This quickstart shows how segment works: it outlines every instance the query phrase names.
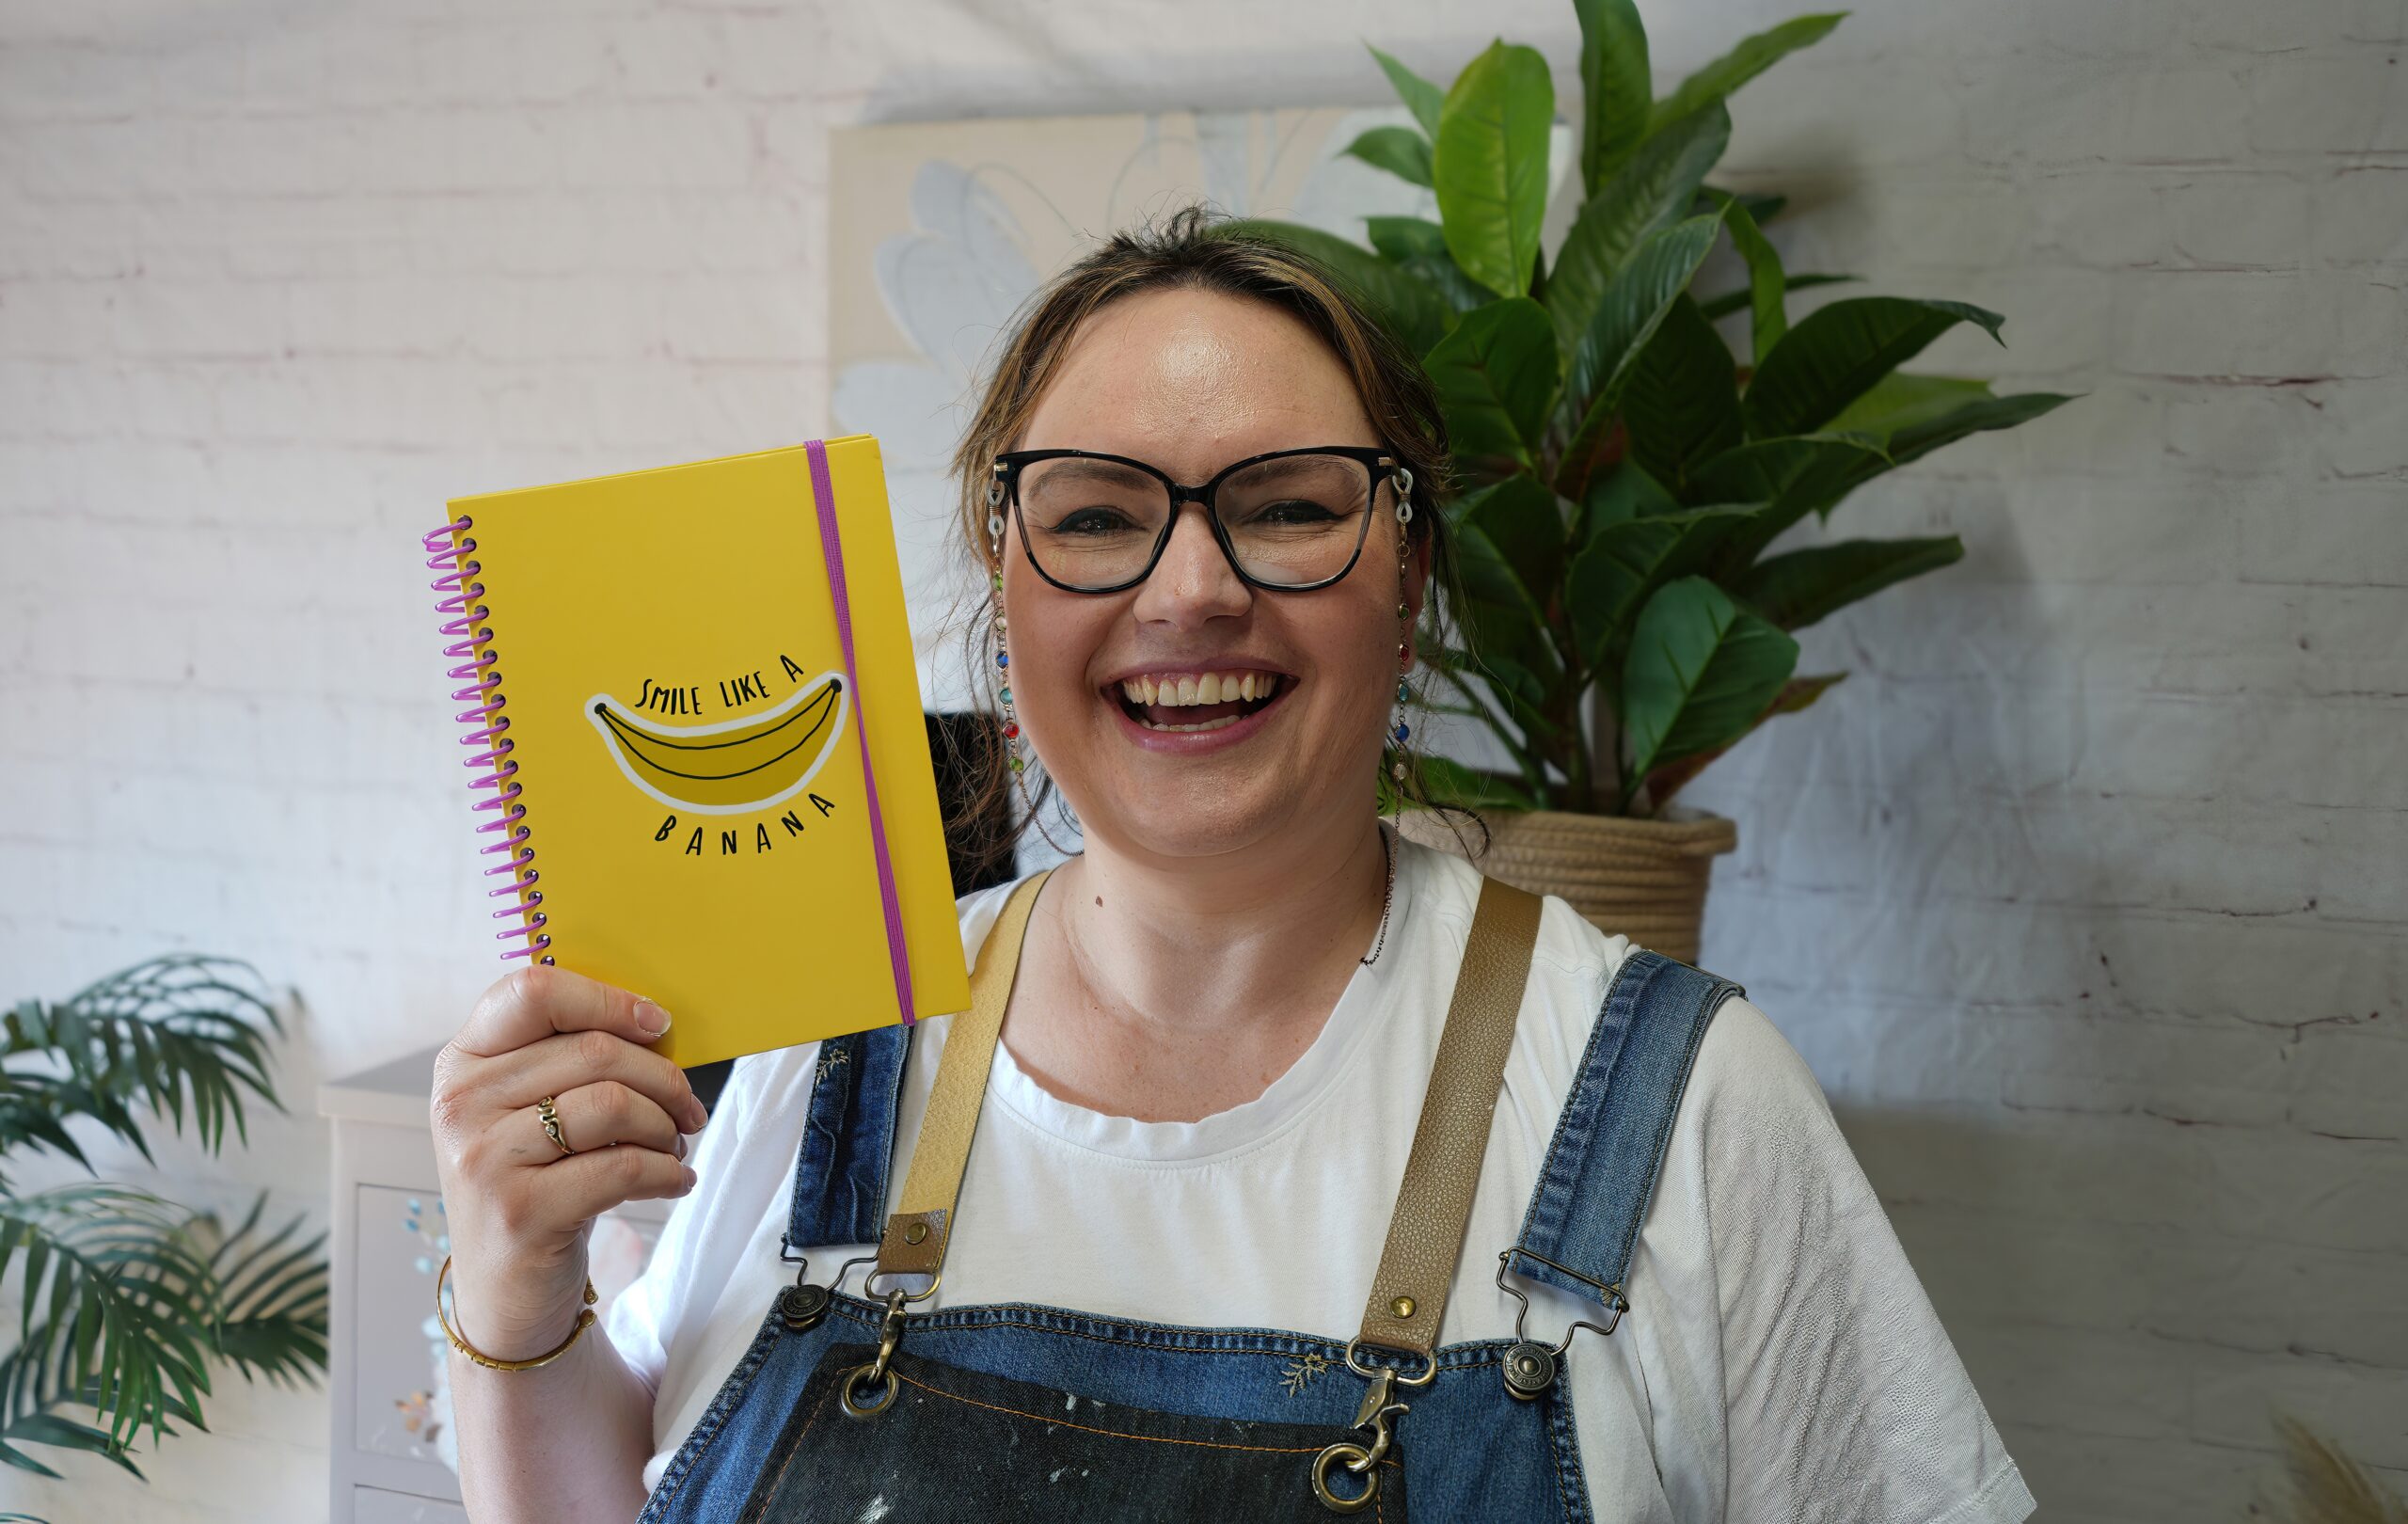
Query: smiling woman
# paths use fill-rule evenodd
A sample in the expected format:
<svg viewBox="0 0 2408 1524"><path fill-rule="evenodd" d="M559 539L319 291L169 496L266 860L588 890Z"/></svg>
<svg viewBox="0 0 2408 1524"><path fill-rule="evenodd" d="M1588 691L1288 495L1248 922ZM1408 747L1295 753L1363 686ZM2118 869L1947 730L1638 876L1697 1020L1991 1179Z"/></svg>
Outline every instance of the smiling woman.
<svg viewBox="0 0 2408 1524"><path fill-rule="evenodd" d="M1241 693L1265 714L1303 699L1298 723L1271 745L1354 748L1354 756L1286 754L1270 768L1243 765L1257 779L1307 776L1368 802L1384 774L1407 798L1422 797L1410 752L1398 745L1381 767L1386 710L1408 700L1416 625L1427 590L1450 582L1446 422L1426 373L1399 341L1315 264L1271 241L1212 234L1201 210L1189 208L1156 234L1116 237L1038 296L997 355L990 386L954 457L963 545L977 556L994 595L994 617L970 628L975 666L1010 676L1015 719L1040 765L1026 771L1025 832L1059 786L1092 831L1080 775L1149 741L1109 722L1196 727L1248 712L1152 714L1196 702L1162 680L1249 670L1272 678L1271 705ZM1116 601L1129 604L1129 629L1070 675L1053 663L1057 627L1108 618ZM1162 781L1177 790L1217 789L1229 779L1184 768ZM987 809L1017 781L1003 754L986 769ZM1244 640L1232 650L1224 614L1231 595L1246 607ZM1152 675L1149 697L1110 691ZM1182 611L1166 621L1147 617L1167 600ZM1315 652L1337 666L1307 673Z"/></svg>
<svg viewBox="0 0 2408 1524"><path fill-rule="evenodd" d="M511 1369L454 1362L465 1490L481 1521L642 1516L644 1520L1313 1519L2016 1521L2033 1505L1809 1072L1736 985L1644 949L1385 828L1377 804L1416 786L1399 706L1411 691L1418 615L1446 569L1447 442L1421 369L1307 260L1189 212L1111 241L1055 278L1014 329L958 455L965 546L982 563L992 608L975 637L1017 749L989 782L1058 789L1084 827L1081 855L960 904L972 1010L739 1060L692 1160L692 1184L642 1279L578 1342L584 1199L521 1182L575 1167L516 1095L582 1063L618 1076L610 1113L559 1100L569 1139L673 1145L697 1110L643 1044L666 1014L560 970L527 970L495 992L448 1055L436 1112L457 1122L447 1179L467 1335Z"/></svg>

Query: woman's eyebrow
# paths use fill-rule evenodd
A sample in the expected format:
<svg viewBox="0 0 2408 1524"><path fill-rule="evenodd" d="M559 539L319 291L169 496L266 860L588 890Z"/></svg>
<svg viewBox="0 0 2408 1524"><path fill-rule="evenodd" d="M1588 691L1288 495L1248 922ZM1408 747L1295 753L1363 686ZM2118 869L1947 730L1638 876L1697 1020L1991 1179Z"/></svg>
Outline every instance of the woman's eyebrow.
<svg viewBox="0 0 2408 1524"><path fill-rule="evenodd" d="M1044 461L1028 463L1033 467L1042 467L1045 476L1076 480L1089 478L1126 481L1145 475L1136 468L1121 462L1083 457L1059 457Z"/></svg>

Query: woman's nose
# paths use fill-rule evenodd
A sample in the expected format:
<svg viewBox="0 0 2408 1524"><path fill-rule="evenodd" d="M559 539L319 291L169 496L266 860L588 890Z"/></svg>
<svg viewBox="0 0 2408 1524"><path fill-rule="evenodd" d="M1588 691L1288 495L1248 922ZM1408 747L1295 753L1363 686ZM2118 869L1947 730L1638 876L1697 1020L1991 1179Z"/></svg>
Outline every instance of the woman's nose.
<svg viewBox="0 0 2408 1524"><path fill-rule="evenodd" d="M1222 551L1202 503L1184 503L1179 509L1168 542L1152 571L1140 587L1133 612L1140 618L1189 626L1215 616L1243 612L1250 604L1251 592Z"/></svg>

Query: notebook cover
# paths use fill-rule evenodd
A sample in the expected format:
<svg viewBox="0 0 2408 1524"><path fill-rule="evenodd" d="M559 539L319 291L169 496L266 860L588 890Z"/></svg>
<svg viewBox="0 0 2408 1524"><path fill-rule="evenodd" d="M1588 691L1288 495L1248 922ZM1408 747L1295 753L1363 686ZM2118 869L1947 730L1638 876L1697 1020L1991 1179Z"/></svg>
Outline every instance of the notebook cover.
<svg viewBox="0 0 2408 1524"><path fill-rule="evenodd" d="M827 440L861 692L849 691L804 447L452 500L454 539L470 539L499 694L551 957L559 965L652 997L674 1018L660 1050L684 1067L895 1023L900 1019L855 730L863 715L920 1017L967 1008L968 984L878 443L868 435Z"/></svg>

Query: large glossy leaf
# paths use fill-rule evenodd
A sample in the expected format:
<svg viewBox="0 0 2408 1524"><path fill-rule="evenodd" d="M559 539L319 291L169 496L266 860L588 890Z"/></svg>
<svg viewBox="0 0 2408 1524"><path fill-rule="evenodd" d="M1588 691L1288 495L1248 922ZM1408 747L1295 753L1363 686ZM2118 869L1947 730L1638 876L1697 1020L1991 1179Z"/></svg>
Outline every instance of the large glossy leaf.
<svg viewBox="0 0 2408 1524"><path fill-rule="evenodd" d="M1630 458L1679 495L1686 492L1688 474L1697 464L1740 444L1744 433L1734 360L1725 343L1690 298L1680 295L1640 356L1624 395L1623 417L1628 435Z"/></svg>
<svg viewBox="0 0 2408 1524"><path fill-rule="evenodd" d="M1444 99L1444 91L1381 49L1371 45L1369 49L1424 133L1434 138L1437 134Z"/></svg>
<svg viewBox="0 0 2408 1524"><path fill-rule="evenodd" d="M1534 475L1515 474L1468 497L1469 506L1455 519L1458 527L1467 526L1485 536L1514 572L1533 606L1543 611L1551 606L1563 575L1566 557L1567 527L1564 506Z"/></svg>
<svg viewBox="0 0 2408 1524"><path fill-rule="evenodd" d="M1474 770L1445 757L1424 752L1417 762L1424 787L1433 803L1479 810L1501 808L1526 810L1535 807L1536 802L1518 782L1492 773Z"/></svg>
<svg viewBox="0 0 2408 1524"><path fill-rule="evenodd" d="M1770 541L1807 514L1829 507L1863 479L1887 468L1888 458L1877 449L1859 438L1817 436L1751 442L1699 466L1689 483L1695 500L1763 502L1767 508L1747 525L1737 528L1715 552L1717 573L1734 576L1750 564Z"/></svg>
<svg viewBox="0 0 2408 1524"><path fill-rule="evenodd" d="M1464 274L1447 250L1442 227L1431 220L1412 216L1369 215L1364 219L1370 243L1383 257L1431 286L1454 311L1462 313L1497 300L1497 296Z"/></svg>
<svg viewBox="0 0 2408 1524"><path fill-rule="evenodd" d="M1998 314L1962 303L1893 297L1862 297L1837 301L1816 310L1794 326L1759 364L1745 398L1751 437L1766 438L1810 434L1822 428L1893 371L1959 322L1973 322L1996 338L2003 320Z"/></svg>
<svg viewBox="0 0 2408 1524"><path fill-rule="evenodd" d="M1751 338L1753 361L1759 365L1786 332L1785 294L1788 282L1778 252L1763 234L1753 214L1735 198L1724 198L1724 216L1735 248L1750 273Z"/></svg>
<svg viewBox="0 0 2408 1524"><path fill-rule="evenodd" d="M1956 562L1964 555L1960 538L1950 535L1941 537L1841 541L1767 557L1750 567L1732 591L1782 628L1793 631L1809 626L1830 613L1902 580Z"/></svg>
<svg viewBox="0 0 2408 1524"><path fill-rule="evenodd" d="M1434 631L1425 628L1420 652L1430 670L1460 693L1474 700L1470 712L1496 729L1497 715L1480 706L1475 694L1484 694L1524 735L1551 741L1561 733L1536 706L1544 702L1547 689L1535 673L1508 658L1500 658L1491 652L1445 647ZM1498 738L1513 746L1514 737L1497 730ZM1517 760L1528 764L1529 757L1517 754ZM1468 624L1463 632L1471 634Z"/></svg>
<svg viewBox="0 0 2408 1524"><path fill-rule="evenodd" d="M1589 327L1572 355L1559 416L1575 421L1557 485L1567 497L1585 498L1590 478L1605 464L1608 443L1626 380L1639 356L1703 261L1719 230L1719 217L1691 218L1649 235L1601 295Z"/></svg>
<svg viewBox="0 0 2408 1524"><path fill-rule="evenodd" d="M1740 740L1775 716L1798 712L1812 706L1824 692L1845 677L1845 673L1790 677L1755 724L1720 747L1671 761L1646 774L1649 810L1659 814L1687 782Z"/></svg>
<svg viewBox="0 0 2408 1524"><path fill-rule="evenodd" d="M1975 379L1909 374L1893 372L1874 385L1828 423L1825 433L1859 435L1885 446L1892 434L1902 427L1932 421L1969 404L1990 397L1990 382Z"/></svg>
<svg viewBox="0 0 2408 1524"><path fill-rule="evenodd" d="M1735 201L1759 227L1770 221L1785 209L1788 198L1782 194L1753 191L1732 191L1708 185L1700 188L1701 203L1692 209L1692 214L1713 210L1719 201L1726 199Z"/></svg>
<svg viewBox="0 0 2408 1524"><path fill-rule="evenodd" d="M1595 477L1582 501L1574 525L1572 544L1576 555L1605 527L1633 518L1668 515L1681 511L1681 505L1661 484L1632 461L1625 460Z"/></svg>
<svg viewBox="0 0 2408 1524"><path fill-rule="evenodd" d="M2030 393L1975 399L1937 417L1912 419L1897 424L1888 437L1888 451L1893 465L1903 465L1972 434L2015 427L2047 413L2073 398L2066 394Z"/></svg>
<svg viewBox="0 0 2408 1524"><path fill-rule="evenodd" d="M1439 393L1455 454L1467 463L1501 458L1527 468L1541 444L1560 377L1554 327L1544 309L1525 296L1496 301L1463 314L1454 329L1429 353L1427 370Z"/></svg>
<svg viewBox="0 0 2408 1524"><path fill-rule="evenodd" d="M1754 292L1751 287L1721 293L1700 300L1701 310L1711 319L1717 320L1751 308ZM1783 292L1793 292L1826 285L1861 281L1861 277L1846 274L1798 273L1784 276Z"/></svg>
<svg viewBox="0 0 2408 1524"><path fill-rule="evenodd" d="M1417 185L1427 187L1433 185L1432 144L1419 131L1400 126L1386 126L1367 130L1342 151Z"/></svg>
<svg viewBox="0 0 2408 1524"><path fill-rule="evenodd" d="M1507 663L1531 676L1532 683L1513 685L1531 703L1543 703L1548 691L1561 678L1561 664L1548 632L1544 606L1510 556L1473 517L1478 507L1455 527L1457 574L1464 590L1466 605L1459 611L1473 650L1491 663Z"/></svg>
<svg viewBox="0 0 2408 1524"><path fill-rule="evenodd" d="M1555 98L1545 58L1533 49L1499 42L1495 42L1468 65L1446 95L1434 154L1434 186L1449 249L1466 275L1504 295L1525 294L1538 253L1547 188L1547 157Z"/></svg>
<svg viewBox="0 0 2408 1524"><path fill-rule="evenodd" d="M1629 748L1629 774L1635 784L1662 764L1726 745L1755 723L1795 671L1798 643L1768 621L1739 605L1703 577L1686 577L1656 589L1638 616L1624 671L1620 717Z"/></svg>
<svg viewBox="0 0 2408 1524"><path fill-rule="evenodd" d="M1455 316L1443 297L1426 282L1385 261L1371 251L1319 229L1271 219L1243 218L1219 225L1220 230L1229 235L1259 237L1286 245L1319 262L1418 356L1427 355L1451 326Z"/></svg>
<svg viewBox="0 0 2408 1524"><path fill-rule="evenodd" d="M1716 104L1650 137L1602 190L1588 198L1556 253L1545 293L1545 303L1555 318L1565 350L1570 353L1590 325L1602 293L1648 236L1690 214L1701 183L1726 148L1730 131L1728 113Z"/></svg>
<svg viewBox="0 0 2408 1524"><path fill-rule="evenodd" d="M1647 135L1653 107L1653 86L1647 35L1634 0L1574 0L1582 33L1581 71L1583 103L1581 157L1584 187L1588 196L1595 197Z"/></svg>
<svg viewBox="0 0 2408 1524"><path fill-rule="evenodd" d="M1601 525L1576 555L1566 579L1565 601L1583 671L1613 671L1615 654L1625 646L1635 618L1656 589L1673 579L1701 570L1716 544L1733 528L1761 510L1751 505L1726 505L1645 517L1625 518Z"/></svg>
<svg viewBox="0 0 2408 1524"><path fill-rule="evenodd" d="M1746 84L1789 53L1822 40L1847 15L1846 11L1798 17L1744 40L1725 55L1693 73L1654 108L1654 120L1659 124L1669 122L1710 102L1719 102Z"/></svg>

